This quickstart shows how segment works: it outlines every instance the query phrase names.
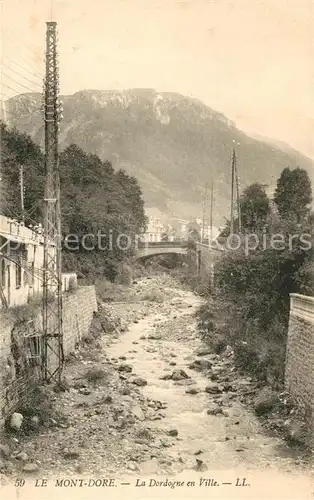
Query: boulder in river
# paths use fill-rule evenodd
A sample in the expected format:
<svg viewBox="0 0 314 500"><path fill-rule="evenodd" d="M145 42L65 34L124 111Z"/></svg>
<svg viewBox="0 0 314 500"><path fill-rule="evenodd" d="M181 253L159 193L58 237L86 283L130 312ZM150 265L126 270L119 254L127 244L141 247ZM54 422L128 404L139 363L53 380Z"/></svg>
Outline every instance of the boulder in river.
<svg viewBox="0 0 314 500"><path fill-rule="evenodd" d="M79 458L80 454L79 451L72 449L67 449L63 451L63 455L65 459L75 459Z"/></svg>
<svg viewBox="0 0 314 500"><path fill-rule="evenodd" d="M285 426L285 438L287 442L291 445L301 445L306 444L306 443L308 439L307 427L306 427L305 423L298 420L295 420L291 422L289 421Z"/></svg>
<svg viewBox="0 0 314 500"><path fill-rule="evenodd" d="M195 395L199 393L201 391L196 387L192 387L188 388L185 392L188 394Z"/></svg>
<svg viewBox="0 0 314 500"><path fill-rule="evenodd" d="M132 413L137 419L141 421L145 420L145 416L143 411L139 405L137 405L133 407L131 411L132 411Z"/></svg>
<svg viewBox="0 0 314 500"><path fill-rule="evenodd" d="M208 470L208 468L207 466L202 460L196 459L196 465L192 468L196 471L200 472L204 472Z"/></svg>
<svg viewBox="0 0 314 500"><path fill-rule="evenodd" d="M197 356L204 356L212 354L212 350L208 347L205 347L198 349L196 353Z"/></svg>
<svg viewBox="0 0 314 500"><path fill-rule="evenodd" d="M28 473L30 474L35 473L39 471L39 466L37 464L33 463L28 463L26 464L25 464L22 470L23 472Z"/></svg>
<svg viewBox="0 0 314 500"><path fill-rule="evenodd" d="M128 373L132 372L132 368L133 369L131 365L127 364L123 363L125 364L121 364L118 368L118 369L120 372L124 372Z"/></svg>
<svg viewBox="0 0 314 500"><path fill-rule="evenodd" d="M207 414L210 415L215 416L221 414L223 414L223 411L221 407L219 406L213 406L207 409Z"/></svg>
<svg viewBox="0 0 314 500"><path fill-rule="evenodd" d="M18 453L16 453L18 454L14 457L18 460L25 462L27 462L29 458L28 457L27 453L22 451Z"/></svg>
<svg viewBox="0 0 314 500"><path fill-rule="evenodd" d="M153 440L153 436L150 431L150 430L144 427L144 428L139 429L136 435L137 435L137 438L146 442L149 441Z"/></svg>
<svg viewBox="0 0 314 500"><path fill-rule="evenodd" d="M147 384L147 380L141 377L137 377L132 380L132 383L140 387L146 386Z"/></svg>
<svg viewBox="0 0 314 500"><path fill-rule="evenodd" d="M169 436L173 437L177 437L178 435L178 430L174 428L172 430L171 428L168 432Z"/></svg>
<svg viewBox="0 0 314 500"><path fill-rule="evenodd" d="M30 420L30 424L33 429L39 428L38 427L40 423L40 418L37 416L33 416Z"/></svg>
<svg viewBox="0 0 314 500"><path fill-rule="evenodd" d="M10 421L10 428L16 431L17 431L21 428L23 421L23 415L19 413L16 412L12 414Z"/></svg>
<svg viewBox="0 0 314 500"><path fill-rule="evenodd" d="M183 369L177 369L173 371L171 377L172 380L177 381L185 379L189 379L190 378Z"/></svg>
<svg viewBox="0 0 314 500"><path fill-rule="evenodd" d="M198 371L209 370L212 368L212 364L209 360L205 359L198 359L194 361L189 365L189 368Z"/></svg>
<svg viewBox="0 0 314 500"><path fill-rule="evenodd" d="M150 340L161 340L162 338L163 337L159 334L155 333L156 334L151 334L147 337L149 341Z"/></svg>
<svg viewBox="0 0 314 500"><path fill-rule="evenodd" d="M162 375L164 376L160 377L160 380L168 380L179 381L191 379L190 378L183 369L176 369L170 374Z"/></svg>
<svg viewBox="0 0 314 500"><path fill-rule="evenodd" d="M218 394L222 393L222 388L216 383L213 382L209 384L205 387L205 392L209 394Z"/></svg>
<svg viewBox="0 0 314 500"><path fill-rule="evenodd" d="M9 445L5 444L0 444L0 458L9 458L10 454L10 449Z"/></svg>
<svg viewBox="0 0 314 500"><path fill-rule="evenodd" d="M259 416L265 415L274 409L277 404L279 403L279 399L277 394L268 387L264 387L256 397L254 403L254 407L255 413Z"/></svg>

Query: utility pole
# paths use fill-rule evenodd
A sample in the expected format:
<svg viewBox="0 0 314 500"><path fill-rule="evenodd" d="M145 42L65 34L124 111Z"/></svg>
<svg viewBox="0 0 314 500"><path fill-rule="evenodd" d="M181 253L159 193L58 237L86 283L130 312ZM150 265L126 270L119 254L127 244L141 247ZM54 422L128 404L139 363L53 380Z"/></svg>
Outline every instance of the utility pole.
<svg viewBox="0 0 314 500"><path fill-rule="evenodd" d="M44 218L44 266L43 289L43 331L44 339L43 362L43 376L45 382L55 381L61 383L64 362L63 343L62 310L62 286L61 263L61 224L60 201L59 164L59 147L58 142L60 113L59 92L59 79L57 57L57 37L56 22L51 21L47 23L46 40L46 72L44 90L45 149L45 173Z"/></svg>
<svg viewBox="0 0 314 500"><path fill-rule="evenodd" d="M239 185L239 181L237 167L237 163L235 160L235 171L236 181L237 199L237 206L238 224L238 228L240 234L242 229L241 214L241 206L240 202Z"/></svg>
<svg viewBox="0 0 314 500"><path fill-rule="evenodd" d="M236 158L235 151L233 148L232 159L232 163L231 182L231 197L230 216L230 235L234 235L234 205L233 207L234 201L234 184L235 172Z"/></svg>
<svg viewBox="0 0 314 500"><path fill-rule="evenodd" d="M21 209L21 217L23 225L25 223L24 208L24 169L23 165L20 165L20 191Z"/></svg>
<svg viewBox="0 0 314 500"><path fill-rule="evenodd" d="M213 221L213 181L212 179L211 186L211 195L210 212L210 234L209 243L211 246L212 241L212 237Z"/></svg>
<svg viewBox="0 0 314 500"><path fill-rule="evenodd" d="M201 241L203 244L204 238L205 230L205 226L206 212L208 197L208 185L206 184L204 188L203 200L202 213L202 228Z"/></svg>

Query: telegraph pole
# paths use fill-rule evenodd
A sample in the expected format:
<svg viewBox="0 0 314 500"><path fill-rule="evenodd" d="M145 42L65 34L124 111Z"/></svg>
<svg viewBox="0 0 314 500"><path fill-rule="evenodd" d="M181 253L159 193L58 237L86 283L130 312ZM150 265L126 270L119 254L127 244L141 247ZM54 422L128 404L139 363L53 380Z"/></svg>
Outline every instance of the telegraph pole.
<svg viewBox="0 0 314 500"><path fill-rule="evenodd" d="M235 171L236 181L237 199L237 205L238 223L238 229L240 234L242 229L241 214L241 206L240 202L239 185L239 181L237 167L237 163L235 159Z"/></svg>
<svg viewBox="0 0 314 500"><path fill-rule="evenodd" d="M44 260L43 305L43 332L44 338L43 361L43 373L44 381L48 382L53 381L61 383L64 362L63 345L62 310L62 286L61 263L61 224L60 201L59 164L59 147L58 142L60 113L59 90L59 79L57 57L57 37L56 22L51 21L47 23L46 38L46 72L44 88L45 150L45 177L46 175L44 202Z"/></svg>
<svg viewBox="0 0 314 500"><path fill-rule="evenodd" d="M202 228L201 241L203 244L204 239L205 229L205 225L206 213L208 193L208 185L206 184L204 188L203 200L202 215Z"/></svg>
<svg viewBox="0 0 314 500"><path fill-rule="evenodd" d="M232 163L231 182L231 197L230 216L230 235L233 235L234 231L234 205L233 207L234 201L234 186L235 170L236 160L235 151L233 148L232 159Z"/></svg>
<svg viewBox="0 0 314 500"><path fill-rule="evenodd" d="M209 243L211 246L212 241L212 237L213 221L213 181L212 179L211 186L211 195L210 212L210 236Z"/></svg>
<svg viewBox="0 0 314 500"><path fill-rule="evenodd" d="M22 222L24 225L25 220L24 211L24 169L23 165L20 165L20 191L21 209L21 216Z"/></svg>

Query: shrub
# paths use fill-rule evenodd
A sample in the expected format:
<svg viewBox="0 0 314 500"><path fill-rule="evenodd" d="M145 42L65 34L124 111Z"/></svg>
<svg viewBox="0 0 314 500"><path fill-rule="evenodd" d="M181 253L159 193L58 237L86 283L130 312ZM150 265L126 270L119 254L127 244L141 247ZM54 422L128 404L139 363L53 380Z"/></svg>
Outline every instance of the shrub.
<svg viewBox="0 0 314 500"><path fill-rule="evenodd" d="M309 276L308 284L312 277L310 265L304 266L304 255L296 248L291 251L265 250L258 250L247 255L240 251L230 251L225 254L217 265L215 271L215 294L212 298L208 298L208 303L199 313L199 326L207 342L217 351L227 344L231 345L234 349L236 363L239 368L247 370L257 376L260 380L267 381L274 385L280 386L284 378L285 347L288 328L290 293L300 291L300 286L305 275ZM203 327L207 321L207 330Z"/></svg>
<svg viewBox="0 0 314 500"><path fill-rule="evenodd" d="M115 282L122 285L130 286L133 282L133 275L132 268L128 265L123 263L119 266L116 277Z"/></svg>
<svg viewBox="0 0 314 500"><path fill-rule="evenodd" d="M85 377L88 381L89 382L93 384L96 384L100 382L105 380L108 376L108 373L102 369L96 368L92 368L85 373Z"/></svg>

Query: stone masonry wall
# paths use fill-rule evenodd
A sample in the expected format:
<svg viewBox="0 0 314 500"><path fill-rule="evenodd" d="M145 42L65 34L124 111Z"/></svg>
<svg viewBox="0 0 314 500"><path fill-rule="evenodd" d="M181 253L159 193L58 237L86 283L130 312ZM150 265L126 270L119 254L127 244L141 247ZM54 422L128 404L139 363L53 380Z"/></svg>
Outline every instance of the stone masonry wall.
<svg viewBox="0 0 314 500"><path fill-rule="evenodd" d="M306 418L309 427L310 439L314 436L314 333L314 297L308 297L296 294L291 294L291 299L289 324L286 354L285 381L286 388L291 396L294 403Z"/></svg>
<svg viewBox="0 0 314 500"><path fill-rule="evenodd" d="M198 256L198 263L199 271L200 275L204 276L208 276L209 281L212 287L214 283L214 272L215 264L221 256L221 252L215 248L210 248L205 244L197 243L196 249Z"/></svg>
<svg viewBox="0 0 314 500"><path fill-rule="evenodd" d="M3 423L4 418L14 410L20 399L27 391L29 386L37 382L40 378L39 362L34 361L30 364L29 355L33 353L33 345L28 336L30 330L37 333L40 340L42 331L42 320L40 308L36 313L31 323L18 321L18 314L13 310L5 313L1 311L0 316L0 424ZM63 322L64 352L65 356L74 350L76 345L83 337L88 335L89 330L94 314L97 310L96 292L93 286L79 287L74 293L64 295L63 302ZM53 370L54 359L49 368Z"/></svg>
<svg viewBox="0 0 314 500"><path fill-rule="evenodd" d="M93 286L85 286L78 289L75 294L68 295L63 302L63 323L64 345L64 354L66 355L73 351L76 345L83 337L88 335L94 312L97 311L97 305L95 289Z"/></svg>

